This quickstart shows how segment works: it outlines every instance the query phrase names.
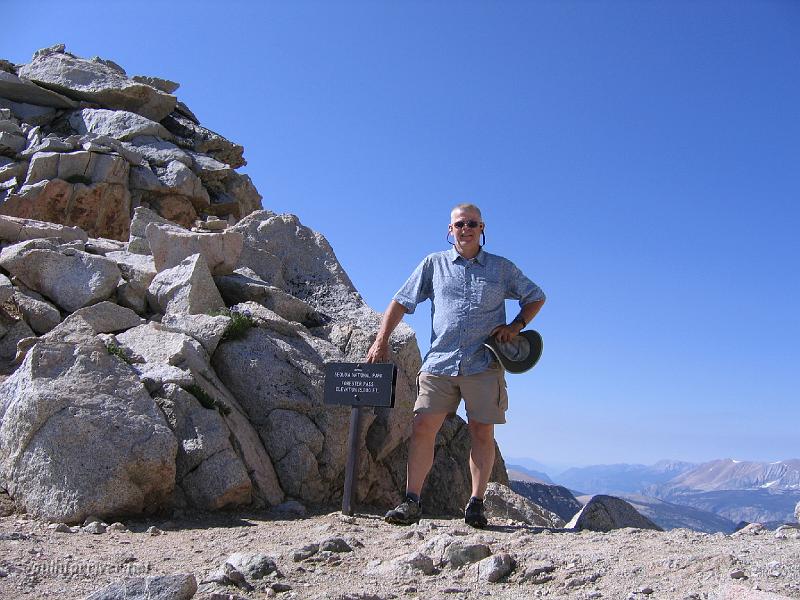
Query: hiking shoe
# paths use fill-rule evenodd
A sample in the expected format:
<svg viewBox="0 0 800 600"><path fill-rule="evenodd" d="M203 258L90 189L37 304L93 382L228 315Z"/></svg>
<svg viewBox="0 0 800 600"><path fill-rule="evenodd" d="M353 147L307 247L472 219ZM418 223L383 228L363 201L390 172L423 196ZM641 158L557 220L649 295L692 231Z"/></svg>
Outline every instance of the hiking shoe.
<svg viewBox="0 0 800 600"><path fill-rule="evenodd" d="M465 509L465 523L475 528L482 529L488 525L488 520L485 514L485 509L483 501L475 498L471 498Z"/></svg>
<svg viewBox="0 0 800 600"><path fill-rule="evenodd" d="M421 515L421 507L419 502L407 497L405 500L394 509L387 512L384 519L388 523L398 525L410 525L419 522Z"/></svg>

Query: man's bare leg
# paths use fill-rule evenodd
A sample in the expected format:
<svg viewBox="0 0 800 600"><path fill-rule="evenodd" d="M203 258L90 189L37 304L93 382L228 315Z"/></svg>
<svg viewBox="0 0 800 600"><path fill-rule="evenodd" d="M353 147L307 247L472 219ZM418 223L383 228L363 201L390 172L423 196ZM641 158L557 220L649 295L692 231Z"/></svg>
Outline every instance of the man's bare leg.
<svg viewBox="0 0 800 600"><path fill-rule="evenodd" d="M495 450L494 425L470 421L469 426L472 442L469 465L472 481L472 497L483 499L495 460Z"/></svg>
<svg viewBox="0 0 800 600"><path fill-rule="evenodd" d="M415 494L419 497L425 480L433 464L436 436L446 417L447 413L415 414L412 426L412 435L410 440L407 470L407 486L406 491Z"/></svg>

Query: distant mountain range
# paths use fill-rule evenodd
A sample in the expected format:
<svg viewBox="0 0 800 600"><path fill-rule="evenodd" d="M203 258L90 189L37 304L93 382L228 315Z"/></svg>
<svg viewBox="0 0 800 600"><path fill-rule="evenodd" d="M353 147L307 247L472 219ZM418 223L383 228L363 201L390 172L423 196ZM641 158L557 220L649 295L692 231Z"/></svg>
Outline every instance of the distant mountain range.
<svg viewBox="0 0 800 600"><path fill-rule="evenodd" d="M672 494L680 490L703 491L738 490L795 490L800 491L800 459L796 459L766 463L728 459L722 459L703 463L681 473L658 487L659 495Z"/></svg>
<svg viewBox="0 0 800 600"><path fill-rule="evenodd" d="M554 483L550 477L546 473L525 467L521 465L506 463L506 466L510 479L539 483L553 484Z"/></svg>
<svg viewBox="0 0 800 600"><path fill-rule="evenodd" d="M663 484L680 475L695 468L697 464L685 462L662 460L653 465L629 464L598 465L569 469L556 477L557 482L573 490L579 490L583 493L602 494L639 493L644 489L651 486Z"/></svg>
<svg viewBox="0 0 800 600"><path fill-rule="evenodd" d="M641 512L666 529L682 526L703 531L727 531L733 524L741 521L771 523L794 522L794 507L800 499L800 458L769 463L728 459L719 459L700 464L677 461L663 460L651 465L630 464L598 465L569 469L553 478L556 483L566 486L577 496L585 494L609 494L635 501Z"/></svg>

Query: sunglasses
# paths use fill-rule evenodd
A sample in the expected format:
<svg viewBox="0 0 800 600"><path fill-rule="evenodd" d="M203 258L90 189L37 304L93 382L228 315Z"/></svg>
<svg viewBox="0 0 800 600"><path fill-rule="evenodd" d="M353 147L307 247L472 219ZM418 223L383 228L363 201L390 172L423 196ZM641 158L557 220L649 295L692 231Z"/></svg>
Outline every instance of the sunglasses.
<svg viewBox="0 0 800 600"><path fill-rule="evenodd" d="M480 222L473 220L466 221L458 221L452 224L458 229L465 227L472 229L477 228L480 224Z"/></svg>

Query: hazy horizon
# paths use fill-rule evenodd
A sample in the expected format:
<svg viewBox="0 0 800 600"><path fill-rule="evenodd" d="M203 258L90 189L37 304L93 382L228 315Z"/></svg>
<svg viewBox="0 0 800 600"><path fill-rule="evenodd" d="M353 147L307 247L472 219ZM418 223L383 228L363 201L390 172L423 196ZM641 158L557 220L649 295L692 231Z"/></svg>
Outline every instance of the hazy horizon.
<svg viewBox="0 0 800 600"><path fill-rule="evenodd" d="M556 476L572 468L581 468L615 466L642 466L651 467L660 462L683 462L698 465L719 460L732 460L738 462L750 462L768 464L800 460L800 458L792 457L767 461L760 461L735 457L718 457L695 461L688 461L668 458L664 458L651 462L645 463L633 461L608 463L573 463L543 462L531 457L521 456L509 456L503 455L504 460L507 466L511 464L542 472L551 477ZM526 462L532 466L526 466Z"/></svg>

